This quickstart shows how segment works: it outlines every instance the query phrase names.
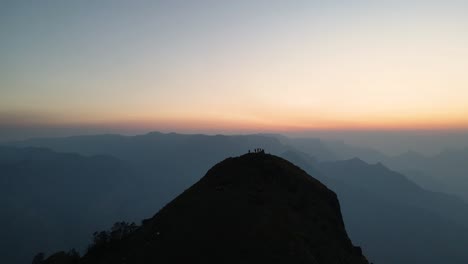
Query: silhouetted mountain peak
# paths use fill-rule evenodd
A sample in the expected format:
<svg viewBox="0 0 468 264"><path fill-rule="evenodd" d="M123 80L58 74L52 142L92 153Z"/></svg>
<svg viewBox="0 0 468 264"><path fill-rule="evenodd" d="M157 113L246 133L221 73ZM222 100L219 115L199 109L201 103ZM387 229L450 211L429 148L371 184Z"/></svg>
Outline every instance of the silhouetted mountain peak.
<svg viewBox="0 0 468 264"><path fill-rule="evenodd" d="M127 263L330 263L368 264L360 248L353 246L346 233L336 195L321 183L290 162L276 156L263 153L250 153L238 157L226 159L212 167L202 179L184 192L158 212L155 216L144 221L142 227L121 242L91 251L83 258L88 263L117 263L124 258Z"/></svg>
<svg viewBox="0 0 468 264"><path fill-rule="evenodd" d="M239 187L247 188L254 187L258 185L269 185L273 183L272 181L286 183L282 187L287 187L291 184L298 184L302 183L309 184L313 184L315 189L334 194L318 181L311 177L298 167L287 161L279 157L273 155L262 153L250 153L234 158L229 158L214 166L198 184L214 184L218 186L224 186L227 188L232 184L239 184Z"/></svg>

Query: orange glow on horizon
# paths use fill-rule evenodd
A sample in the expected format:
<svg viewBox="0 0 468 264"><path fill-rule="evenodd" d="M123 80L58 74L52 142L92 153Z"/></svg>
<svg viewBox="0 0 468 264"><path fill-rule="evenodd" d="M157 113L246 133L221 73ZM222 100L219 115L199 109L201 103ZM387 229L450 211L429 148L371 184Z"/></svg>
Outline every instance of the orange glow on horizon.
<svg viewBox="0 0 468 264"><path fill-rule="evenodd" d="M52 127L71 126L132 130L145 131L186 132L209 133L213 132L228 133L295 132L319 130L354 130L359 131L380 130L384 131L389 130L393 131L398 130L464 130L468 129L468 119L460 117L448 117L443 119L431 117L419 118L421 117L410 116L406 118L388 117L377 119L356 118L355 120L325 119L287 118L284 116L278 119L244 118L224 118L220 117L214 118L190 117L158 118L137 118L129 119L107 118L103 117L90 120L83 120L70 118L66 119L59 118L48 122L42 122L39 124Z"/></svg>

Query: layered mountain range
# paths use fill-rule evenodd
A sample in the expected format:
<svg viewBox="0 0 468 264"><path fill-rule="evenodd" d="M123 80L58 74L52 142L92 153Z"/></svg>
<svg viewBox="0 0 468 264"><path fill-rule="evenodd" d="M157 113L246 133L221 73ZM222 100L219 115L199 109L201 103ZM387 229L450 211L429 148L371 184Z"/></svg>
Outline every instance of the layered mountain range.
<svg viewBox="0 0 468 264"><path fill-rule="evenodd" d="M442 263L448 260L452 263L468 263L468 255L464 246L468 244L467 220L468 212L466 202L456 196L423 188L405 173L388 166L386 161L375 163L370 158L379 159L378 153L369 150L340 145L313 139L305 145L305 139L296 140L276 135L218 136L151 133L146 135L136 136L105 135L62 138L37 139L13 143L8 147L0 147L0 178L2 190L0 201L4 210L1 220L3 228L2 253L8 263L29 263L35 253L42 251L48 254L75 247L82 254L87 253L87 245L91 243L93 232L105 229L120 221L138 221L151 215L199 180L216 163L228 156L239 156L256 147L289 160L320 181L337 194L345 226L352 241L362 247L369 260L376 263ZM354 154L363 158L351 158Z"/></svg>

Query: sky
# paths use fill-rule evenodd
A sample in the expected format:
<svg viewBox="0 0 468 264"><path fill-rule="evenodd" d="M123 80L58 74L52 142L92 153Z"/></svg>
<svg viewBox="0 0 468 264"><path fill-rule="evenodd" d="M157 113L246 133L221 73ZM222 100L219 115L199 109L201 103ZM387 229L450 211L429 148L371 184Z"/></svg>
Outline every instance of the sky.
<svg viewBox="0 0 468 264"><path fill-rule="evenodd" d="M322 130L383 130L387 131L418 130L468 131L468 3L464 1L313 1L238 0L164 1L8 1L0 0L0 131L1 140L49 134L73 134L101 132L133 133L153 130L187 132L227 133L262 132L297 133Z"/></svg>

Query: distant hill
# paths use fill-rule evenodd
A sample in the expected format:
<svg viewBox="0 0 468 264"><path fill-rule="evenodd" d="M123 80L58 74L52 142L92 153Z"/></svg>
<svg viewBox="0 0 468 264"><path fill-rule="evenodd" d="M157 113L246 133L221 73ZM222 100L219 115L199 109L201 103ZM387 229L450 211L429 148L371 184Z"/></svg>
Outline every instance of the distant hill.
<svg viewBox="0 0 468 264"><path fill-rule="evenodd" d="M0 204L1 212L0 223L2 227L0 245L1 263L30 263L34 254L41 251L51 252L66 247L81 249L90 241L89 233L103 228L120 219L133 220L130 216L137 217L144 215L141 209L136 202L144 199L143 190L137 187L145 186L133 177L133 172L120 160L107 156L98 156L86 157L78 154L58 153L44 148L24 148L0 147Z"/></svg>
<svg viewBox="0 0 468 264"><path fill-rule="evenodd" d="M381 164L369 164L357 158L348 160L327 162L314 162L304 154L295 155L285 155L291 161L308 171L312 171L314 176L328 187L336 192L342 206L343 217L351 239L363 246L369 260L385 264L400 263L441 263L449 259L451 263L464 263L468 261L468 253L465 249L468 239L467 219L468 215L468 205L457 197L425 190L399 173L390 170Z"/></svg>
<svg viewBox="0 0 468 264"><path fill-rule="evenodd" d="M296 149L300 151L308 154L321 161L327 161L340 159L340 156L336 153L328 146L321 140L318 138L289 138L283 141L292 146Z"/></svg>
<svg viewBox="0 0 468 264"><path fill-rule="evenodd" d="M468 166L468 148L452 149L443 151L434 155L424 155L414 151L409 150L401 154L392 156L385 155L373 149L353 146L337 141L327 141L323 143L338 158L335 160L342 160L356 158L356 157L370 163L375 163L379 162L390 168L403 174L424 188L428 190L439 192L443 192L456 195L468 202ZM309 151L305 153L311 154Z"/></svg>
<svg viewBox="0 0 468 264"><path fill-rule="evenodd" d="M322 141L315 138L304 138L299 141L309 145L314 145L321 144L316 148L307 148L296 145L296 148L306 153L315 157L320 161L347 160L345 159L359 158L370 163L376 163L380 162L393 170L400 172L427 190L452 194L459 196L468 202L468 148L453 149L443 151L435 155L427 156L411 150L401 154L392 156L386 155L376 150L366 147L360 147L347 144L341 141Z"/></svg>
<svg viewBox="0 0 468 264"><path fill-rule="evenodd" d="M413 151L394 156L389 156L370 148L354 146L340 141L324 141L317 138L289 138L281 135L273 134L244 135L240 136L224 136L190 135L171 133L167 134L155 132L144 135L136 136L104 135L67 137L61 138L41 138L9 143L15 146L30 146L45 147L64 152L75 152L86 155L106 154L111 155L123 160L129 160L139 163L138 167L143 168L148 164L152 164L150 171L156 166L161 170L167 164L171 165L169 161L180 158L193 160L195 164L212 164L227 155L240 155L247 149L256 146L266 148L270 153L279 154L289 150L299 151L314 157L317 161L329 161L351 159L356 157L371 163L381 162L392 169L403 173L420 185L429 190L454 194L458 195L468 202L468 173L468 149L448 150L433 156L425 156ZM193 172L200 174L209 167L200 165L193 171L181 171L177 174L182 178L194 176ZM174 196L179 189L175 188L169 191ZM197 151L203 155L193 155ZM184 184L183 189L189 186Z"/></svg>
<svg viewBox="0 0 468 264"><path fill-rule="evenodd" d="M468 148L462 148L460 149L446 150L436 155L430 156L425 156L415 152L409 152L389 158L383 162L390 167L406 173L426 187L432 190L446 192L458 195L468 202Z"/></svg>
<svg viewBox="0 0 468 264"><path fill-rule="evenodd" d="M322 184L297 167L285 160L272 155L257 153L227 159L211 168L202 179L171 202L153 217L144 221L142 226L120 239L111 239L103 244L92 247L79 263L245 263L292 263L363 264L368 263L359 248L353 246L346 233L336 195ZM55 255L44 262L48 264L66 263L67 257L60 258Z"/></svg>
<svg viewBox="0 0 468 264"><path fill-rule="evenodd" d="M343 160L355 158L357 157L371 163L382 162L388 158L388 156L374 149L367 147L363 147L346 144L345 142L341 141L323 141L324 146L331 152L333 153L336 158L333 160Z"/></svg>
<svg viewBox="0 0 468 264"><path fill-rule="evenodd" d="M165 158L169 159L174 157L178 159L187 157L200 159L205 158L213 159L212 155L220 155L219 159L213 160L213 164L224 157L226 152L230 152L234 155L239 155L244 153L249 149L255 147L263 148L274 153L284 151L290 148L275 137L262 135L232 135L232 136L220 135L184 134L152 132L142 135L133 136L111 135L113 134L103 135L79 136L56 138L39 138L10 143L14 146L26 146L45 147L50 148L56 151L67 152L75 152L86 155L110 154L120 159L139 162L148 160L155 161Z"/></svg>
<svg viewBox="0 0 468 264"><path fill-rule="evenodd" d="M369 164L357 158L349 160L319 163L319 170L325 175L331 178L338 179L346 184L366 191L392 201L429 210L437 213L455 222L468 228L468 204L456 196L425 190L400 173L390 170L380 163L374 164Z"/></svg>
<svg viewBox="0 0 468 264"><path fill-rule="evenodd" d="M283 144L277 138L260 135L243 135L235 136L167 133L152 132L144 135L132 136L110 135L80 136L57 138L46 138L34 139L13 143L14 146L26 146L45 147L61 152L75 152L84 155L111 155L132 165L139 173L143 177L155 185L166 185L161 191L167 199L161 201L161 205L167 203L172 198L195 182L214 164L227 156L237 156L245 153L250 149L255 147L267 149L271 153L282 153L292 147ZM159 177L154 177L156 172Z"/></svg>

